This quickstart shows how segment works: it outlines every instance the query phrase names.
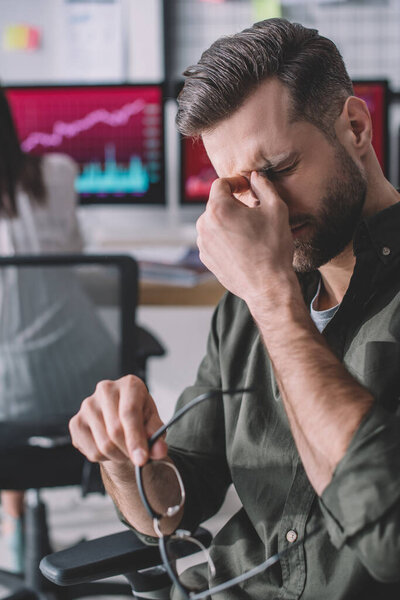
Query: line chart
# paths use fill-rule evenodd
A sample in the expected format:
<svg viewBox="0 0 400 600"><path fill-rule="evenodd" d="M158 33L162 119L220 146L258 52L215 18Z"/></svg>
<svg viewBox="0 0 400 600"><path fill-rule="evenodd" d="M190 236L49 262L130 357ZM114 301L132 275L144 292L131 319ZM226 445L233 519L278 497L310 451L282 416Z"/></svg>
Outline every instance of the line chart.
<svg viewBox="0 0 400 600"><path fill-rule="evenodd" d="M113 111L109 111L103 108L97 109L89 113L80 119L68 123L61 121L57 121L53 124L52 133L38 132L31 132L21 144L22 148L25 152L29 152L38 146L42 146L48 148L60 146L65 138L73 138L83 132L87 131L100 123L106 124L112 127L118 127L126 124L132 116L141 112L147 104L142 99L138 99L133 102L125 105Z"/></svg>

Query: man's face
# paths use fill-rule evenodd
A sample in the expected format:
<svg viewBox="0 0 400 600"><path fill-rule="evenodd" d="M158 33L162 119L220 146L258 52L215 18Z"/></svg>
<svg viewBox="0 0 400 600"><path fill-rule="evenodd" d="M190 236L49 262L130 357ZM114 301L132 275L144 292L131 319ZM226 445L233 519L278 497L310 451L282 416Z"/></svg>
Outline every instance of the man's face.
<svg viewBox="0 0 400 600"><path fill-rule="evenodd" d="M241 174L248 177L253 170L264 174L273 182L278 193L289 209L289 220L294 242L294 254L293 265L295 270L303 272L316 269L340 254L351 242L356 226L360 219L366 195L366 181L359 168L339 142L330 143L320 130L308 122L289 122L289 95L287 90L277 79L265 81L250 97L238 111L223 121L213 130L203 135L204 146L220 178Z"/></svg>

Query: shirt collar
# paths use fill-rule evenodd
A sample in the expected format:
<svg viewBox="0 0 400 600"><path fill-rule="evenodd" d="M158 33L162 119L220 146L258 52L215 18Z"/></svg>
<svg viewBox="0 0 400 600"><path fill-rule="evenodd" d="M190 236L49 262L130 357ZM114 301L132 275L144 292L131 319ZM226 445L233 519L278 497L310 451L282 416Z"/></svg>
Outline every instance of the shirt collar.
<svg viewBox="0 0 400 600"><path fill-rule="evenodd" d="M363 220L360 224L356 232L354 239L354 253L356 256L372 246L381 261L385 264L391 262L394 258L400 254L400 202L397 203Z"/></svg>
<svg viewBox="0 0 400 600"><path fill-rule="evenodd" d="M385 264L390 263L394 257L400 255L400 202L399 202L363 220L358 227L354 239L354 251L355 257L364 251L368 251L372 247L381 261ZM320 276L319 271L298 274L298 278L301 286L306 303L308 304L315 294L318 284Z"/></svg>

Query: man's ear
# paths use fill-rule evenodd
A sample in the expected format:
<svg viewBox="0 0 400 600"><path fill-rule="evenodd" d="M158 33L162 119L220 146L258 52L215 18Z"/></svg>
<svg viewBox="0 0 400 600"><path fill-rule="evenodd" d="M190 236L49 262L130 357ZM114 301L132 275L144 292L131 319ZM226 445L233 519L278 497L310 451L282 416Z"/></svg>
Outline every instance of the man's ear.
<svg viewBox="0 0 400 600"><path fill-rule="evenodd" d="M372 126L371 117L365 101L354 96L349 96L343 107L342 111L335 124L335 129L339 140L345 148L349 151L351 155L356 155L361 159L370 147L372 139Z"/></svg>

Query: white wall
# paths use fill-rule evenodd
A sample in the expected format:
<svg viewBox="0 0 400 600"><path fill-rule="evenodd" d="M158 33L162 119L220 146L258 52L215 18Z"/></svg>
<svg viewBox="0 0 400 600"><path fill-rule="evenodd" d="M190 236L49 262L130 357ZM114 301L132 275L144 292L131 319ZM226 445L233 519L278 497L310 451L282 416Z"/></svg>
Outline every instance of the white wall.
<svg viewBox="0 0 400 600"><path fill-rule="evenodd" d="M171 414L177 398L184 388L194 382L198 366L206 351L206 343L213 311L213 307L154 307L138 306L138 323L144 326L155 334L165 346L167 351L166 357L150 359L149 364L149 382L150 390L160 411L161 416L165 421Z"/></svg>

